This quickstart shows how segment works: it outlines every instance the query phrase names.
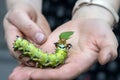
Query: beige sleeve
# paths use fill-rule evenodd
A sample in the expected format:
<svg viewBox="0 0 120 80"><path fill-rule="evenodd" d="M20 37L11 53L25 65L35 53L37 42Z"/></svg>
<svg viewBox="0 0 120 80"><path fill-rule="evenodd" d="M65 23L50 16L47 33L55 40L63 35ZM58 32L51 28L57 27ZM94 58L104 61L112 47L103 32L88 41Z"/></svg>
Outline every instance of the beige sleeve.
<svg viewBox="0 0 120 80"><path fill-rule="evenodd" d="M113 25L113 24L118 23L119 19L119 17L117 13L119 9L120 4L120 0L78 0L75 5L73 9L72 15L73 13L73 18L79 17L80 18L99 18L103 19L112 25ZM110 23L112 22L112 24Z"/></svg>

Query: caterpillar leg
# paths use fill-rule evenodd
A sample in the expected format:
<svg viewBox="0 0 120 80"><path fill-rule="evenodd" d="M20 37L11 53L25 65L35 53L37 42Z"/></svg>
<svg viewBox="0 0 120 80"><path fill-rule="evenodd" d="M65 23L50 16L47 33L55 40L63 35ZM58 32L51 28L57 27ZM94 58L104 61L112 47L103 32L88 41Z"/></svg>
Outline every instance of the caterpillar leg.
<svg viewBox="0 0 120 80"><path fill-rule="evenodd" d="M26 55L21 54L18 58L22 63L26 64L30 59L31 58L24 56Z"/></svg>
<svg viewBox="0 0 120 80"><path fill-rule="evenodd" d="M31 67L35 67L36 66L36 62L32 61L33 60L29 60L25 62L26 65Z"/></svg>
<svg viewBox="0 0 120 80"><path fill-rule="evenodd" d="M57 42L54 43L54 44L56 48L58 47L59 43Z"/></svg>
<svg viewBox="0 0 120 80"><path fill-rule="evenodd" d="M66 47L68 51L72 46L71 44L67 44L67 46Z"/></svg>
<svg viewBox="0 0 120 80"><path fill-rule="evenodd" d="M21 54L18 58L18 59L22 60L20 59L24 59L22 58L25 57L25 56Z"/></svg>

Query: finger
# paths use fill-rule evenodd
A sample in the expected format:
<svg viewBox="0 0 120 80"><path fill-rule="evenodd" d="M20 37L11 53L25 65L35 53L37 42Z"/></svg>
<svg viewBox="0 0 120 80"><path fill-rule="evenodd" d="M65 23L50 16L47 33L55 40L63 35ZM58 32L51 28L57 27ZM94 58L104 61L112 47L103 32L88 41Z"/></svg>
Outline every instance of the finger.
<svg viewBox="0 0 120 80"><path fill-rule="evenodd" d="M28 59L23 57L25 59L20 59L21 52L17 51L14 51L13 45L14 46L13 44L17 37L15 36L19 36L22 37L22 35L18 29L13 25L11 24L5 19L4 22L4 26L5 30L4 28L5 32L5 39L7 43L9 49L12 56L17 59L23 63L26 63Z"/></svg>
<svg viewBox="0 0 120 80"><path fill-rule="evenodd" d="M61 67L63 68L55 69L36 69L33 73L32 71L31 78L31 79L36 80L40 79L41 80L46 79L44 80L51 79L57 80L60 79L70 79L68 78L75 76L73 75L72 74L76 74L77 73L73 70L77 67L76 66L72 66L75 64L71 65L72 64L66 64L68 65ZM71 72L73 73L71 74L70 75ZM69 65L69 69L68 67ZM44 74L44 75L43 76L43 74Z"/></svg>
<svg viewBox="0 0 120 80"><path fill-rule="evenodd" d="M22 64L20 64L20 65L16 67L13 71L14 72L18 70L20 70L24 67L26 66Z"/></svg>
<svg viewBox="0 0 120 80"><path fill-rule="evenodd" d="M117 56L117 47L113 46L105 46L107 47L103 47L100 51L98 59L99 63L103 65L110 61L115 59Z"/></svg>
<svg viewBox="0 0 120 80"><path fill-rule="evenodd" d="M30 73L32 70L32 68L26 67L24 65L20 65L18 66L17 66L9 76L8 80L30 80L29 77ZM27 68L27 69L26 70L26 68Z"/></svg>
<svg viewBox="0 0 120 80"><path fill-rule="evenodd" d="M79 52L77 56L76 54L78 53L76 53L70 56L72 57L68 59L67 63L62 66L62 67L54 69L37 69L33 72L31 74L31 79L40 80L38 79L43 80L51 79L58 80L66 80L75 78L77 76L82 73L86 70L96 61L97 57L96 53L94 54L95 53L91 53L89 54L88 52L80 55Z"/></svg>
<svg viewBox="0 0 120 80"><path fill-rule="evenodd" d="M9 49L13 56L17 58L19 55L15 53L13 48L13 44L16 39L16 36L21 36L22 38L22 35L18 29L13 25L9 23L5 18L4 21L4 25L5 35L5 39L7 43Z"/></svg>
<svg viewBox="0 0 120 80"><path fill-rule="evenodd" d="M41 43L45 41L46 39L46 37L43 31L39 26L38 28L38 25L31 20L28 14L18 11L17 13L17 11L12 14L8 16L8 20L19 29L20 29L20 31L24 33L26 36L32 40L37 43Z"/></svg>

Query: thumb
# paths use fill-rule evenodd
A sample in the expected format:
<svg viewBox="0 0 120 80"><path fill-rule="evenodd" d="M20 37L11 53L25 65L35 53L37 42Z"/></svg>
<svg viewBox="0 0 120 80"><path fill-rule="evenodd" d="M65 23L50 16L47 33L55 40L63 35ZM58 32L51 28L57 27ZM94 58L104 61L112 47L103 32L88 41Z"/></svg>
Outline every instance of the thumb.
<svg viewBox="0 0 120 80"><path fill-rule="evenodd" d="M39 44L43 43L46 39L46 37L42 29L33 21L32 20L26 13L20 12L17 14L13 14L8 17L8 20L14 25L26 36L35 42Z"/></svg>

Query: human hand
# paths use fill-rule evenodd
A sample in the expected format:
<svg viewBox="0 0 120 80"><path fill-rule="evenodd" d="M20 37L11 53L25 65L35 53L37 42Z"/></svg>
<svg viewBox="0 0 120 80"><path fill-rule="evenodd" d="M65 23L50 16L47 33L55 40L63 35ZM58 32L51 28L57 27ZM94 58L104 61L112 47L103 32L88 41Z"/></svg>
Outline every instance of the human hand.
<svg viewBox="0 0 120 80"><path fill-rule="evenodd" d="M40 44L44 43L46 39L50 33L51 31L49 26L46 20L40 11L32 6L32 5L25 3L27 4L23 3L25 4L21 3L19 3L15 4L11 9L9 9L4 19L4 23L5 37L6 41L8 45L8 47L10 50L10 51L14 57L18 58L20 54L16 52L14 52L13 48L13 44L16 39L16 36L20 36L28 39L36 43L36 44Z"/></svg>
<svg viewBox="0 0 120 80"><path fill-rule="evenodd" d="M73 44L72 45L73 47L69 50L68 57L63 65L53 69L50 68L46 69L41 69L28 67L21 65L16 68L15 69L12 73L9 78L9 80L18 80L16 79L25 80L30 80L30 79L34 80L53 79L57 80L60 79L60 80L71 79L77 76L85 71L93 64L97 61L98 61L102 64L104 64L111 60L113 60L116 58L117 54L117 48L118 44L116 38L113 33L109 25L104 22L100 20L92 19L94 20L89 19L91 20L73 20L66 23L57 28L49 37L47 41L41 46L43 50L46 50L50 52L53 52L55 47L53 43L57 41L60 33L66 31L74 31L74 33L68 41L67 43Z"/></svg>

